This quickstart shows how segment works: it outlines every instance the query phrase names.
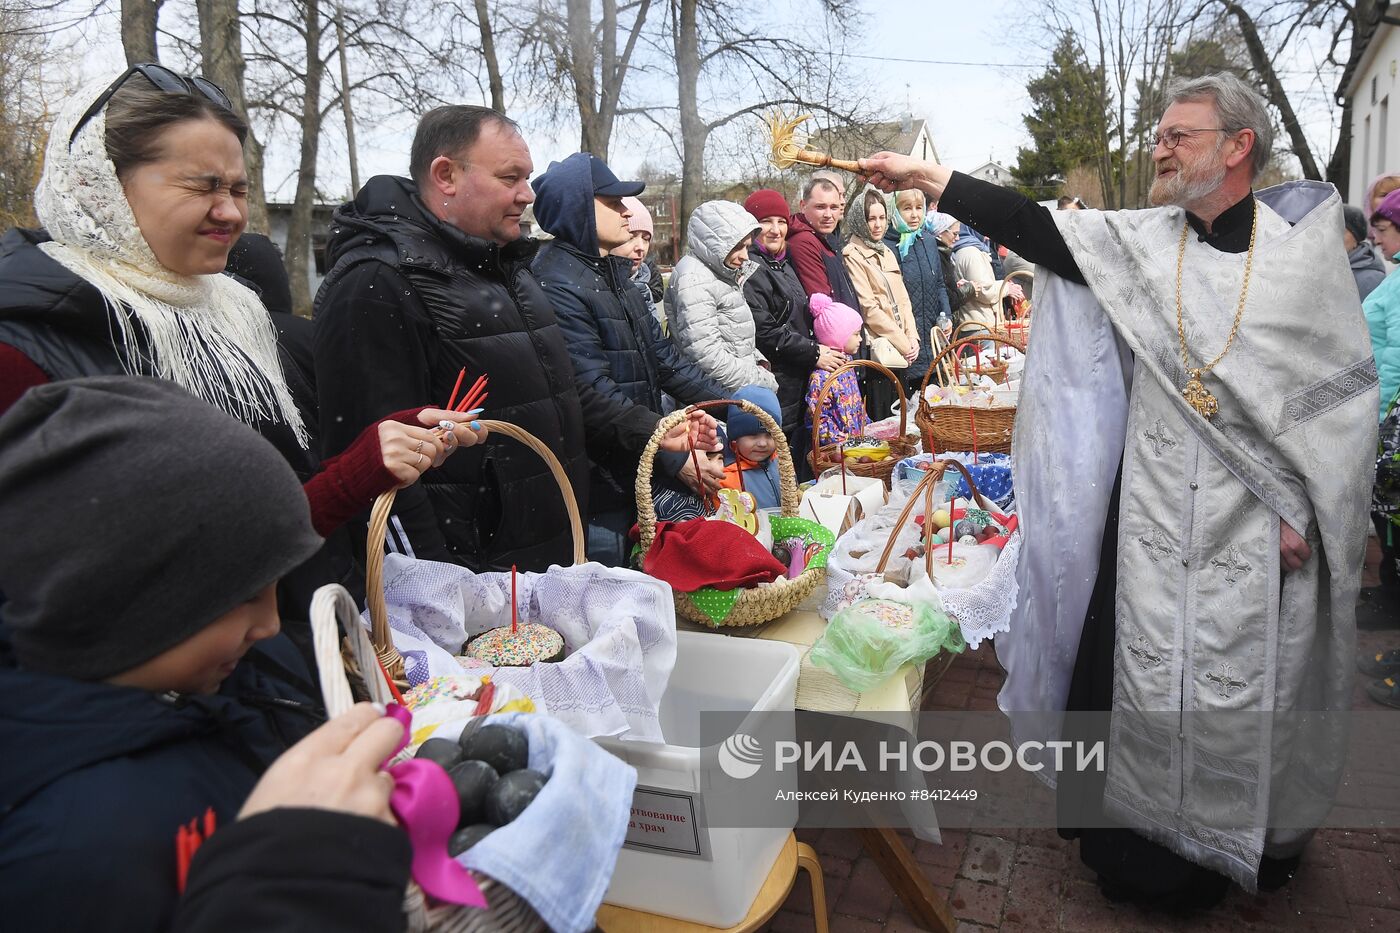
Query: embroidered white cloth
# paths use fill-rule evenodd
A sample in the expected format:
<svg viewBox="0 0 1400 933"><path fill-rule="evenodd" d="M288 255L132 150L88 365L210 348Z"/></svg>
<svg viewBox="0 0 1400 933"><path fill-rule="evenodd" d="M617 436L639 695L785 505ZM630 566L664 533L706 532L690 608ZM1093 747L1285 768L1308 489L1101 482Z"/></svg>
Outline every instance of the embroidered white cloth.
<svg viewBox="0 0 1400 933"><path fill-rule="evenodd" d="M573 567L554 566L546 573L517 573L517 620L542 623L562 634L569 655L559 663L538 663L527 668L498 668L494 675L498 681L519 688L547 711L585 736L620 735L628 739L663 742L658 709L676 658L675 618L672 591L664 582L634 571L591 563ZM387 554L384 569L385 600L395 645L404 658L409 682L415 685L435 676L463 673L455 654L468 638L510 622L511 573L477 574L459 565Z"/></svg>
<svg viewBox="0 0 1400 933"><path fill-rule="evenodd" d="M924 572L922 560L910 560L903 553L919 541L921 530L913 519L922 513L921 503L900 530L886 571L907 572L911 581L908 587L884 580L875 570L894 524L909 497L895 489L888 504L854 526L839 539L827 565L827 594L819 612L827 619L862 598L885 598L907 603L915 600L939 607L957 622L970 648L977 649L983 640L1009 630L1018 595L1016 571L1021 545L1020 533L1013 534L986 576L972 586L956 588L932 585Z"/></svg>

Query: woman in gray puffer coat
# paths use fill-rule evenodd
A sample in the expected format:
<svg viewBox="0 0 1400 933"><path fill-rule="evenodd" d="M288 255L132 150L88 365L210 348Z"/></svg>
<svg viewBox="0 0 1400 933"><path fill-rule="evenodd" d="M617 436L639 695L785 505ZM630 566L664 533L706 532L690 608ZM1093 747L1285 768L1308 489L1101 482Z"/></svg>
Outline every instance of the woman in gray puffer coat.
<svg viewBox="0 0 1400 933"><path fill-rule="evenodd" d="M694 360L703 371L731 393L747 385L757 385L776 391L777 383L756 346L754 318L743 293L743 285L758 267L747 255L753 235L760 229L756 221L740 204L726 201L710 201L699 205L690 217L687 238L688 252L675 267L663 298L672 339L685 355Z"/></svg>

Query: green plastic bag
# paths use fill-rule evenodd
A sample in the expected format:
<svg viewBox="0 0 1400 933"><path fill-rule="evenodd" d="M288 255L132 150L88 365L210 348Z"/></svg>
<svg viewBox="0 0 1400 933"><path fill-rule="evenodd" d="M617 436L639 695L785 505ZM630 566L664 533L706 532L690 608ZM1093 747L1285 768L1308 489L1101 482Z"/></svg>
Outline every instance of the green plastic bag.
<svg viewBox="0 0 1400 933"><path fill-rule="evenodd" d="M906 663L920 666L943 650L959 654L966 647L959 626L944 613L925 604L911 605L887 599L864 599L837 613L810 651L810 658L815 665L831 672L848 688L856 692L864 692L884 681Z"/></svg>

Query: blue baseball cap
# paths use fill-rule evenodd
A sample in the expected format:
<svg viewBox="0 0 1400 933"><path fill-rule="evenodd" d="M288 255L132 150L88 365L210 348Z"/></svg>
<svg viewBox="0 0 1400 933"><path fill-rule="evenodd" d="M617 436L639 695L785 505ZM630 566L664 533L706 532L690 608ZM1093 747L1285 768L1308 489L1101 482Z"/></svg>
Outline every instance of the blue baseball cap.
<svg viewBox="0 0 1400 933"><path fill-rule="evenodd" d="M620 181L605 163L594 155L589 155L594 196L617 197L636 197L646 188L645 183L640 181L628 182Z"/></svg>

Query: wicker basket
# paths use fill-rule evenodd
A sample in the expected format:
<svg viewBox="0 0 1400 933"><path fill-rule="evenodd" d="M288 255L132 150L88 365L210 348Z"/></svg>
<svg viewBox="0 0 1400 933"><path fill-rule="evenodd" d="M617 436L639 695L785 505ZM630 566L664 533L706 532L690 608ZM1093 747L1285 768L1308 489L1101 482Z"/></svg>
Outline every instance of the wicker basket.
<svg viewBox="0 0 1400 933"><path fill-rule="evenodd" d="M917 452L917 445L907 439L907 417L908 401L903 385L893 372L879 363L869 360L852 360L831 372L819 392L812 411L812 448L809 459L815 475L819 477L825 470L844 466L845 471L852 475L878 478L883 481L887 489L891 488L892 474L898 461ZM870 368L885 376L895 384L899 400L899 435L889 441L890 457L871 463L845 462L841 443L820 445L820 414L839 374L861 367Z"/></svg>
<svg viewBox="0 0 1400 933"><path fill-rule="evenodd" d="M800 501L790 449L781 427L760 407L744 400L713 400L678 410L660 420L641 456L635 487L638 511L639 547L642 554L649 552L655 540L657 519L652 491L654 460L662 440L672 429L686 421L692 410L734 405L757 417L771 435L776 445L780 482L781 514L786 517L797 517ZM809 567L794 579L781 578L767 585L741 590L735 603L719 625L723 627L749 626L768 622L792 610L824 582L826 573L824 566ZM713 628L717 623L697 607L689 593L673 591L678 617Z"/></svg>
<svg viewBox="0 0 1400 933"><path fill-rule="evenodd" d="M910 517L922 493L925 503L925 570L932 579L933 556L935 548L926 542L929 536L928 519L934 512L933 491L938 481L950 466L961 472L978 507L988 511L997 511L983 498L967 468L956 460L937 461L937 466L921 478L890 530L889 537L876 568L876 573L883 574L893 551L898 534Z"/></svg>
<svg viewBox="0 0 1400 933"><path fill-rule="evenodd" d="M1015 279L1022 278L1030 282L1034 282L1034 273L1028 270L1020 270L1009 274L1003 279L996 306L998 321L993 333L1009 340L1016 348L1024 352L1028 344L1032 302L1028 300L1024 311L1020 317L1013 319L1005 318L1004 301L1009 285L1014 283Z"/></svg>
<svg viewBox="0 0 1400 933"><path fill-rule="evenodd" d="M912 492L905 506L891 528L888 540L877 565L876 573L883 574L892 555L898 534L907 522L922 493L925 504L925 572L932 578L932 566L937 548L928 543L928 518L934 511L933 492L938 481L950 465L962 473L978 506L989 511L994 511L982 496L969 472L962 464L955 461L940 461L936 467L923 477ZM926 662L920 698L921 702L929 697L953 662L958 654L944 650Z"/></svg>
<svg viewBox="0 0 1400 933"><path fill-rule="evenodd" d="M965 321L954 329L952 342L970 345L992 336L1000 336L1006 339L1004 333L998 330L996 324L991 327L976 321ZM990 363L981 362L979 357L975 370L978 374L987 376L999 384L1005 384L1008 379L1009 363L1000 359ZM955 357L952 368L955 378L958 371L958 364ZM980 350L974 347L974 351L980 354Z"/></svg>
<svg viewBox="0 0 1400 933"><path fill-rule="evenodd" d="M931 378L945 355L956 355L962 347L972 344L991 341L1015 347L1014 343L1006 338L989 334L983 336L956 341L939 353L933 360L920 385L915 418L923 439L925 452L934 454L949 450L976 450L988 452L1007 453L1011 452L1012 432L1016 410L1015 406L972 407L955 405L932 406L927 400L925 391Z"/></svg>
<svg viewBox="0 0 1400 933"><path fill-rule="evenodd" d="M406 687L403 660L393 643L388 621L383 582L384 544L390 513L396 494L394 489L378 497L372 508L367 536L366 585L367 604L371 620L371 640L380 663L388 676L401 687ZM490 431L510 437L530 447L545 461L559 486L569 519L573 542L573 560L575 565L586 562L584 530L580 511L568 477L554 453L542 442L529 432L510 423L493 420L481 420L481 425Z"/></svg>
<svg viewBox="0 0 1400 933"><path fill-rule="evenodd" d="M320 686L328 717L334 717L350 709L355 700L346 666L341 663L343 651L350 652L359 668L373 664L379 649L369 641L359 620L358 610L350 594L337 583L320 587L313 596L310 619ZM473 870L471 874L487 899L489 908L479 909L431 903L417 883L410 882L404 901L405 931L413 933L537 933L547 926L533 908L513 890L488 876ZM376 676L365 681L371 700L387 704L395 701L383 678Z"/></svg>

